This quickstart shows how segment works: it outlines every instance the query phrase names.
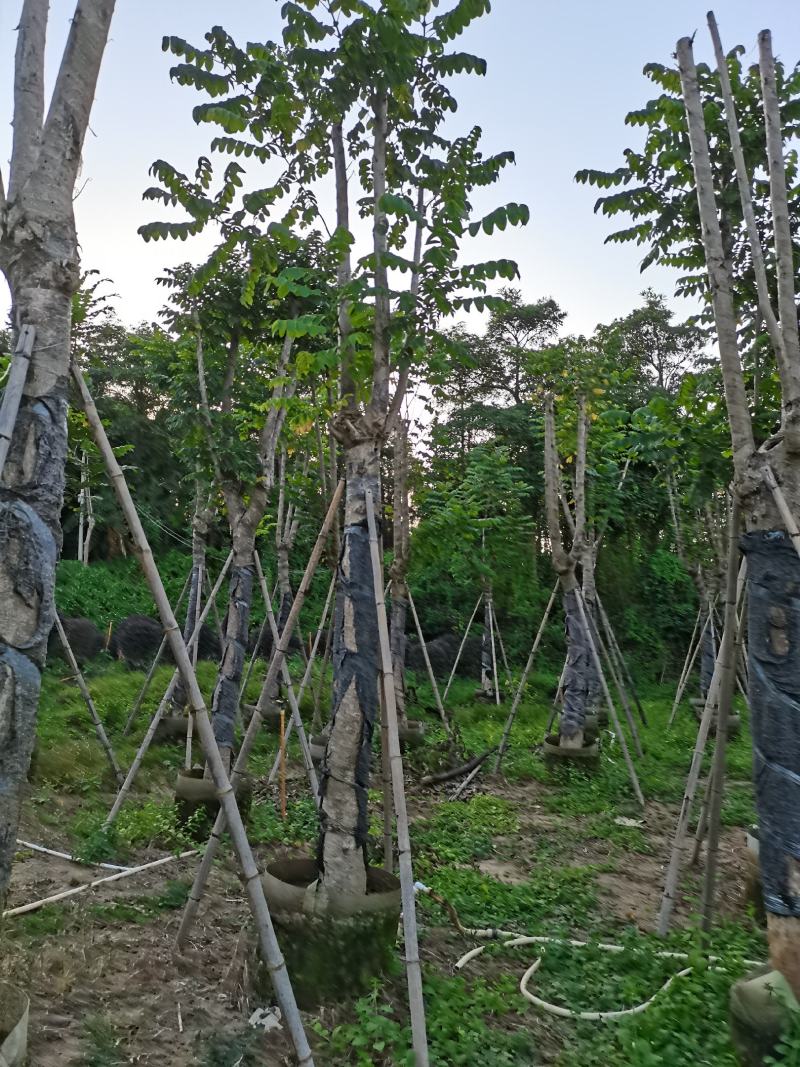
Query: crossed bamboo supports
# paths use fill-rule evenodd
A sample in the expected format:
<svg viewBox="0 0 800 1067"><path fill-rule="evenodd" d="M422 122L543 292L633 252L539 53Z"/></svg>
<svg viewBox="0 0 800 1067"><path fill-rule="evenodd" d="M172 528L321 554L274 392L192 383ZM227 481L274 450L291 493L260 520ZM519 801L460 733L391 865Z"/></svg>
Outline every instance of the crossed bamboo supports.
<svg viewBox="0 0 800 1067"><path fill-rule="evenodd" d="M73 364L72 371L93 436L104 460L110 480L134 541L139 558L160 615L163 627L188 694L189 704L220 803L220 820L228 827L240 864L243 882L258 934L260 948L269 970L274 990L293 1043L299 1064L303 1067L313 1067L313 1059L286 967L273 926L259 872L234 795L234 787L228 776L216 743L210 719L182 633L171 607L122 470L113 452L101 420L77 365ZM273 664L281 657L279 645Z"/></svg>

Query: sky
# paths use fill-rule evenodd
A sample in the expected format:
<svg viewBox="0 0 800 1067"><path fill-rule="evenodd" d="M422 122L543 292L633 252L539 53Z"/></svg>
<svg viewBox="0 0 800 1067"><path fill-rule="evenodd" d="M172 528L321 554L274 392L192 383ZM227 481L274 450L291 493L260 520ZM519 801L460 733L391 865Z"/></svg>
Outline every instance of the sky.
<svg viewBox="0 0 800 1067"><path fill-rule="evenodd" d="M481 125L486 151L513 150L517 160L479 206L487 209L511 200L529 205L530 225L471 242L469 258L511 257L520 265L519 287L527 300L551 295L568 312L566 330L582 334L633 310L645 285L671 296L676 273L663 267L639 271L642 248L604 244L611 222L592 212L598 191L573 181L580 168L613 169L621 163L623 149L641 144L642 132L624 125L624 115L657 94L641 70L648 61L670 62L677 38L697 32L696 58L712 59L705 17L709 0L493 0L493 11L455 42L458 48L484 56L489 64L486 78L459 78L454 88L460 105L448 131L452 134ZM195 127L190 113L200 94L169 82L171 57L161 52L162 35L175 35L201 45L204 32L219 22L240 41L275 39L280 33L280 2L266 0L118 0L85 148L76 212L83 266L112 281L120 317L129 325L154 319L165 294L154 282L166 266L202 258L211 248L211 237L145 244L136 231L141 224L165 216L157 204L141 201L151 163L160 157L189 172L208 149L210 127ZM792 65L800 56L800 21L795 0L718 0L715 9L725 48L744 43L749 61L755 61L758 30L770 27L777 55ZM6 179L11 137L13 58L21 0L0 0L0 162ZM76 0L52 0L48 46L48 77L51 85ZM0 278L0 316L6 317L9 294ZM694 309L672 300L679 316Z"/></svg>

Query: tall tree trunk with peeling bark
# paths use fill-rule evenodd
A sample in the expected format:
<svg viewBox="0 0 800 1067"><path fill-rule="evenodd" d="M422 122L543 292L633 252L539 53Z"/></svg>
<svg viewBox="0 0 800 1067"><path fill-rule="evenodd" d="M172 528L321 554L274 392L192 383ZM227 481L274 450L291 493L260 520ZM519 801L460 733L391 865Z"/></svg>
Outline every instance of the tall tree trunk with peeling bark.
<svg viewBox="0 0 800 1067"><path fill-rule="evenodd" d="M0 266L11 290L13 331L29 324L36 332L33 354L0 489L0 910L5 899L14 851L21 799L35 737L36 716L48 635L53 622L55 570L61 546L60 516L63 498L67 444L67 402L72 298L80 283L79 255L73 208L73 195L99 71L114 9L114 0L81 0L77 4L50 102L45 115L44 56L49 3L45 0L24 0L18 28L14 78L13 144L7 191L0 174Z"/></svg>
<svg viewBox="0 0 800 1067"><path fill-rule="evenodd" d="M561 482L555 428L555 416L552 396L548 395L545 402L545 448L544 452L545 502L552 561L559 578L564 606L567 655L562 684L563 700L559 731L559 745L566 748L582 748L584 741L584 727L589 696L589 684L592 658L587 634L583 625L578 602L579 588L575 569L581 554L586 550L585 477L587 425L584 400L580 401L575 480L575 516L570 518L572 545L568 552L565 547L561 527L561 512L559 496Z"/></svg>
<svg viewBox="0 0 800 1067"><path fill-rule="evenodd" d="M741 502L747 530L740 543L748 562L748 646L755 791L759 823L759 849L771 962L800 997L800 737L800 563L787 528L787 518L800 514L800 352L782 134L769 30L758 35L777 278L777 321L780 335L774 343L780 376L783 415L781 432L757 450L738 348L737 322L731 280L725 258L705 120L690 38L678 41L677 54L687 120L708 277L717 334L733 452L735 490ZM760 271L756 275L762 308L771 300ZM730 95L725 103L729 125L737 122ZM750 175L739 173L740 187L751 184Z"/></svg>
<svg viewBox="0 0 800 1067"><path fill-rule="evenodd" d="M387 94L379 90L373 99L373 234L375 302L373 324L373 363L370 401L358 406L351 368L349 305L343 299L339 313L340 377L343 405L332 426L343 448L346 484L344 520L339 562L333 650L333 686L331 728L321 779L319 885L323 902L340 893L363 895L366 890L365 848L368 828L367 795L372 738L378 716L380 652L366 512L366 494L371 493L378 522L381 514L380 461L390 418L389 385L389 340L390 306L386 260L388 223L382 199L386 191L387 133ZM349 233L349 208L346 160L341 124L332 130L337 199L337 227ZM352 272L348 253L340 260L338 280L341 287L347 286Z"/></svg>

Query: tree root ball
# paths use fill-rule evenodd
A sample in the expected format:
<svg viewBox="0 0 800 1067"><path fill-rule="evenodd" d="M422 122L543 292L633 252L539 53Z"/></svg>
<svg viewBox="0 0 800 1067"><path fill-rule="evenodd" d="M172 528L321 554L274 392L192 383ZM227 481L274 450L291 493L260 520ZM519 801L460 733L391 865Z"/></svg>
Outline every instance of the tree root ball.
<svg viewBox="0 0 800 1067"><path fill-rule="evenodd" d="M426 642L428 654L434 674L439 679L447 679L453 667L461 642L461 637L451 634L445 634ZM480 637L475 636L467 639L459 661L457 677L476 678L480 675L482 642ZM427 674L421 645L417 642L408 641L405 665L421 677Z"/></svg>
<svg viewBox="0 0 800 1067"><path fill-rule="evenodd" d="M204 778L204 767L179 770L176 785L176 796L177 817L179 825L188 831L195 841L203 842L207 839L219 810L219 801L213 780ZM242 819L246 825L252 800L253 780L247 775L243 775L236 784L234 793Z"/></svg>
<svg viewBox="0 0 800 1067"><path fill-rule="evenodd" d="M782 1035L790 1025L790 1014L799 1009L788 984L780 973L765 965L736 982L731 988L729 1006L729 1023L732 1042L739 1062L744 1067L762 1067L769 1062L779 1062L777 1049Z"/></svg>
<svg viewBox="0 0 800 1067"><path fill-rule="evenodd" d="M117 626L112 634L108 647L109 653L115 658L123 661L132 668L147 669L153 661L164 635L161 623L147 616L134 614L122 620ZM221 659L221 647L217 634L204 623L201 628L198 650L199 659L217 660ZM168 646L162 657L164 662L173 662Z"/></svg>
<svg viewBox="0 0 800 1067"><path fill-rule="evenodd" d="M360 995L368 990L374 977L386 971L396 953L397 931L401 908L399 879L381 868L367 868L367 895L356 897L337 897L336 912L319 913L307 910L310 896L307 891L319 874L314 860L280 860L269 864L262 880L280 945L300 1009L312 1010L321 1004ZM255 985L257 995L264 997L271 996L271 986L266 966L256 968Z"/></svg>
<svg viewBox="0 0 800 1067"><path fill-rule="evenodd" d="M550 735L543 741L543 752L545 764L551 771L560 768L569 767L578 769L590 774L595 773L599 766L599 748L598 741L585 738L583 748L567 748L560 746L558 735Z"/></svg>
<svg viewBox="0 0 800 1067"><path fill-rule="evenodd" d="M82 666L100 654L104 647L105 643L104 637L96 625L88 618L59 616L68 640L78 664ZM48 659L58 656L66 661L66 654L64 650L57 630L55 625L50 633L48 640Z"/></svg>

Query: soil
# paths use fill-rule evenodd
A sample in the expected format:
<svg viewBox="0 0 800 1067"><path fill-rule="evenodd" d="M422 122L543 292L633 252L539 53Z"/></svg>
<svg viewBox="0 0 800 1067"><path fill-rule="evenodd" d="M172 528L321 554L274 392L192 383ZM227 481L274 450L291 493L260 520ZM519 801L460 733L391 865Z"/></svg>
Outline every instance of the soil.
<svg viewBox="0 0 800 1067"><path fill-rule="evenodd" d="M292 1063L291 1047L285 1029L257 1033L247 1026L254 1009L271 1005L251 995L255 948L241 887L230 857L216 866L187 952L176 958L172 948L182 909L154 912L142 903L159 897L170 880L191 881L195 860L187 859L95 888L43 911L7 919L6 951L0 963L0 977L24 986L30 995L30 1063L40 1067L71 1067L96 1061L88 1058L92 1020L106 1020L120 1040L115 1059L96 1059L97 1064L186 1067L236 1062L236 1057L210 1058L210 1043L251 1035L257 1063L272 1067ZM559 865L596 865L602 914L625 924L652 931L659 905L678 807L651 802L641 820L650 853L633 852L591 832L592 817L564 816L545 811L546 796L556 787L537 782L509 783L499 780L491 783L491 792L513 801L520 820L519 832L494 838L494 854L478 863L480 871L502 882L521 884L528 874L523 857L546 845L557 853ZM10 908L115 872L22 850L14 865ZM718 914L727 917L743 916L747 865L743 829L724 829L720 845ZM421 928L422 959L447 973L469 945L451 928ZM30 803L19 837L68 852L69 845L59 834L52 810L41 820L39 808ZM687 924L696 911L701 875L684 867L674 918L675 925ZM451 788L425 789L408 782L410 818L426 816ZM330 1024L344 1017L346 1002L306 1015ZM259 863L300 854L296 850L261 849ZM34 925L12 926L39 916L60 926L37 935ZM158 850L143 850L130 858L131 866L160 857ZM486 974L493 964L482 957L469 967L470 974ZM465 797L489 789L488 777L478 778ZM64 797L63 811L73 810L80 801ZM112 905L127 905L126 915L114 914Z"/></svg>

